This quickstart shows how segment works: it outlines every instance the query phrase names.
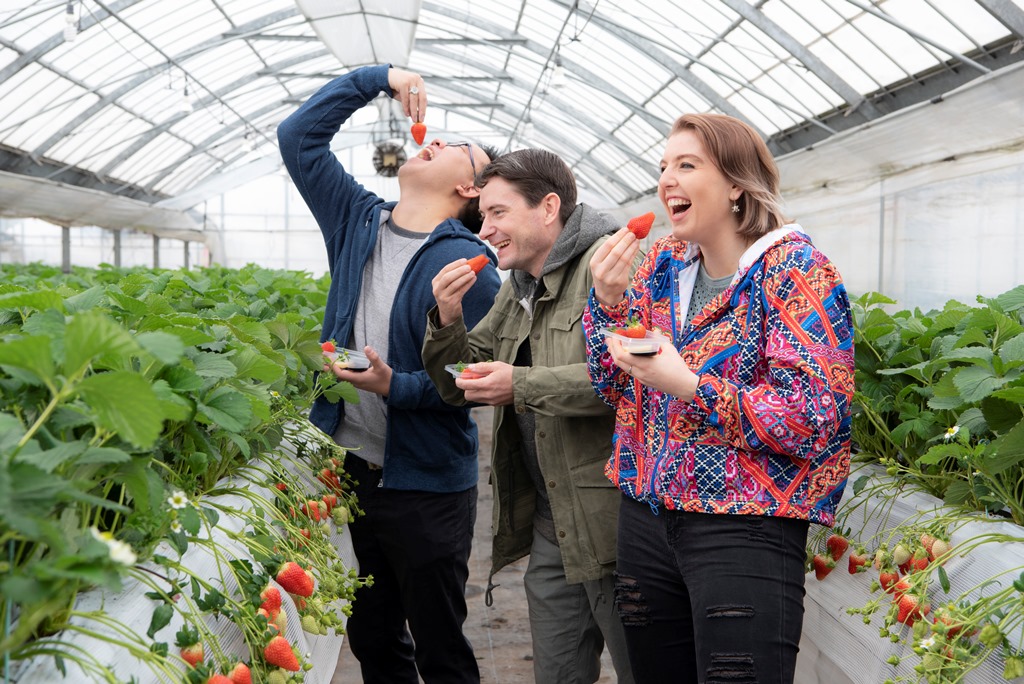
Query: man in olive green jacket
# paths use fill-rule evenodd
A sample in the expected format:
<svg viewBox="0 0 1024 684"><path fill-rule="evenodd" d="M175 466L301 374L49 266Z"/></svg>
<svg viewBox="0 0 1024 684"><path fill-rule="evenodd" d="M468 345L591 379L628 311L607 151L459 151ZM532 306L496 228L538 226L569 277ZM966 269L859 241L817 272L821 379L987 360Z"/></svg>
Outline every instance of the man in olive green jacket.
<svg viewBox="0 0 1024 684"><path fill-rule="evenodd" d="M468 402L495 406L492 472L494 495L492 575L506 565L530 553L525 579L533 640L535 680L539 683L595 682L600 674L600 655L606 642L620 683L633 681L613 597L617 518L620 496L602 472L611 452L614 413L596 397L588 377L581 318L591 287L590 258L604 237L619 228L612 218L577 202L573 173L556 154L531 148L506 154L487 166L477 179L484 221L480 236L495 248L500 268L512 271L486 317L467 333L462 317L461 298L477 279L464 258L445 267L432 281L437 307L429 312L423 351L424 366L444 400L457 406ZM444 366L461 362L469 364L467 377L455 379Z"/></svg>

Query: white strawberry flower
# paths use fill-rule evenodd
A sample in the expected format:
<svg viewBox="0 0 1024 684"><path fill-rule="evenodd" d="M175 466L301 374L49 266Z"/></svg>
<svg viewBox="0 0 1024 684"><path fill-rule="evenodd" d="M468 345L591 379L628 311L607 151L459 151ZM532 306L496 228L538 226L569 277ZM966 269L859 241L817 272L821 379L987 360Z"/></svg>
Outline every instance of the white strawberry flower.
<svg viewBox="0 0 1024 684"><path fill-rule="evenodd" d="M171 531L175 533L179 533L183 530L181 523L177 520L172 520L170 527Z"/></svg>
<svg viewBox="0 0 1024 684"><path fill-rule="evenodd" d="M116 562L128 566L134 565L138 560L137 556L130 545L114 538L110 532L101 532L95 527L91 527L90 531L94 539L106 545L111 559Z"/></svg>
<svg viewBox="0 0 1024 684"><path fill-rule="evenodd" d="M187 506L189 502L187 497L183 491L178 490L173 492L171 496L166 500L172 509L181 509Z"/></svg>
<svg viewBox="0 0 1024 684"><path fill-rule="evenodd" d="M932 648L935 644L936 640L934 636L929 636L928 638L924 639L920 642L920 647L927 650Z"/></svg>
<svg viewBox="0 0 1024 684"><path fill-rule="evenodd" d="M945 431L943 439L947 442L954 438L960 430L960 425L954 425Z"/></svg>

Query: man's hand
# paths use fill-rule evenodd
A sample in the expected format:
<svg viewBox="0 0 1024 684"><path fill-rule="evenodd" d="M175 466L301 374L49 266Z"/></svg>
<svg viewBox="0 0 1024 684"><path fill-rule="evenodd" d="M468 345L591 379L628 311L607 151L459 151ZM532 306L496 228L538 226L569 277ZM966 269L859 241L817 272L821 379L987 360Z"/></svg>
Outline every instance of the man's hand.
<svg viewBox="0 0 1024 684"><path fill-rule="evenodd" d="M374 393L383 396L388 396L392 374L392 370L371 347L365 346L364 352L371 365L367 370L355 371L325 364L323 368L325 372L330 371L340 380L349 382L358 389Z"/></svg>
<svg viewBox="0 0 1024 684"><path fill-rule="evenodd" d="M432 292L437 303L440 322L442 327L449 325L462 316L462 301L464 296L476 281L476 275L465 259L460 259L445 266L432 280Z"/></svg>
<svg viewBox="0 0 1024 684"><path fill-rule="evenodd" d="M631 279L632 262L640 247L639 241L628 228L623 228L614 234L598 248L591 259L590 266L593 277L596 298L603 306L610 307L617 305L623 298Z"/></svg>
<svg viewBox="0 0 1024 684"><path fill-rule="evenodd" d="M420 122L424 120L425 113L427 106L427 98L425 85L421 76L413 72L390 68L388 72L388 81L392 91L392 97L402 103L404 113L415 122ZM413 94L413 90L419 91Z"/></svg>
<svg viewBox="0 0 1024 684"><path fill-rule="evenodd" d="M503 362L482 362L467 365L466 370L485 376L478 379L466 379L456 378L455 383L457 387L463 390L467 401L493 406L508 405L513 403L513 393L512 384L513 366Z"/></svg>

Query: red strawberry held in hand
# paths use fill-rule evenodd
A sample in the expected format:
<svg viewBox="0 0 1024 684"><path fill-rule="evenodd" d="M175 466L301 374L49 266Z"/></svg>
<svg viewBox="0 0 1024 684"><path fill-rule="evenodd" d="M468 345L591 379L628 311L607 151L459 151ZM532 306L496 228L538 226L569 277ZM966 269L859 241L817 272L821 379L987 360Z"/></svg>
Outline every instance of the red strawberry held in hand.
<svg viewBox="0 0 1024 684"><path fill-rule="evenodd" d="M300 669L298 661L293 651L289 642L283 637L279 635L273 637L268 643L264 650L264 656L268 664L294 672Z"/></svg>
<svg viewBox="0 0 1024 684"><path fill-rule="evenodd" d="M652 211L647 213L630 219L626 227L639 239L645 238L649 233L655 219L655 215Z"/></svg>
<svg viewBox="0 0 1024 684"><path fill-rule="evenodd" d="M415 122L411 127L410 131L413 138L417 145L422 145L426 135L427 128L423 122Z"/></svg>
<svg viewBox="0 0 1024 684"><path fill-rule="evenodd" d="M293 561L288 561L281 566L275 578L278 583L289 593L304 597L308 597L312 595L314 589L314 585L313 581L302 567Z"/></svg>
<svg viewBox="0 0 1024 684"><path fill-rule="evenodd" d="M618 328L617 332L624 337L642 339L646 337L647 331L645 326L634 316L627 324L626 326Z"/></svg>
<svg viewBox="0 0 1024 684"><path fill-rule="evenodd" d="M472 269L474 273L478 273L491 261L486 254L482 254L471 258L472 259L467 260L467 265Z"/></svg>
<svg viewBox="0 0 1024 684"><path fill-rule="evenodd" d="M322 350L327 353L333 353L337 350L335 344L331 341L326 341L321 344Z"/></svg>

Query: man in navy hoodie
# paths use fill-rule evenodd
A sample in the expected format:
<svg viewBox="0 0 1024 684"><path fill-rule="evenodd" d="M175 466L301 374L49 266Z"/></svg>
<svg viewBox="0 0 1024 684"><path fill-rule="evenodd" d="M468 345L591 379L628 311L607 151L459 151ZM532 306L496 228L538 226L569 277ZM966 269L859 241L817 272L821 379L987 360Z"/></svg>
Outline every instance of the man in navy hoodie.
<svg viewBox="0 0 1024 684"><path fill-rule="evenodd" d="M285 166L320 227L327 249L331 280L321 339L366 352L372 366L363 372L335 369L336 376L358 388L359 404L315 402L309 420L344 446L360 447L346 458L345 467L358 482L355 490L365 515L351 524L352 539L361 574L373 576L373 586L359 589L347 627L350 648L360 663L364 683L479 682L479 670L471 647L461 630L467 615L465 591L477 496L477 429L467 410L443 403L422 365L420 354L428 310L434 306L431 278L449 262L490 252L463 222L480 224L475 176L496 154L475 144L450 144L435 139L399 169L400 201L387 203L348 174L330 149L332 139L349 116L382 93L401 101L407 116L421 122L428 101L421 76L385 65L357 69L326 84L278 127L278 139ZM466 318L474 325L489 309L500 284L495 268L486 268L464 302Z"/></svg>

